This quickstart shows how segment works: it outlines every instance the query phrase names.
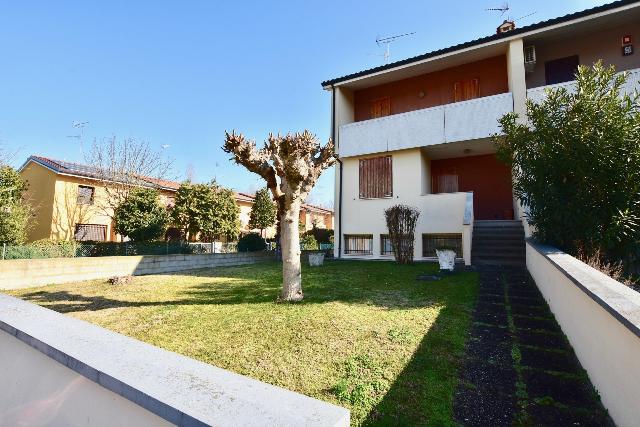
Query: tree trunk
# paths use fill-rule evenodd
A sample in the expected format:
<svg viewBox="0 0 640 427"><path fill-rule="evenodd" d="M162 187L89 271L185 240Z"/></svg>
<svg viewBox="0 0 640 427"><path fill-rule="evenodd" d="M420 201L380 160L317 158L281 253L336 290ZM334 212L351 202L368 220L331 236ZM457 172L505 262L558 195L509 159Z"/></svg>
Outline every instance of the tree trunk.
<svg viewBox="0 0 640 427"><path fill-rule="evenodd" d="M301 280L300 242L298 225L299 221L300 201L297 200L292 202L288 208L283 213L280 223L282 256L283 266L283 287L281 295L281 300L286 301L299 301L303 299Z"/></svg>

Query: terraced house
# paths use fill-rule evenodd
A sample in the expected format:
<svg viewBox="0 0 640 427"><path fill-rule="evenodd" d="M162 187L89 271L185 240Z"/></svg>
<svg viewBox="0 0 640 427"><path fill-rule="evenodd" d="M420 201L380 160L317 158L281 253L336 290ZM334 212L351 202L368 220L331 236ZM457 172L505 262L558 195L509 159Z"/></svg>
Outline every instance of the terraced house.
<svg viewBox="0 0 640 427"><path fill-rule="evenodd" d="M332 93L332 131L339 159L335 180L336 234L335 256L381 258L392 256L383 213L386 208L401 203L417 207L421 213L417 228L415 259L431 259L439 245L456 246L458 255L468 265L481 253L472 253L474 228L518 225L524 213L512 194L511 171L496 158L492 135L499 133L498 118L509 112L524 113L526 99L541 100L546 88L571 84L578 65L590 65L599 60L616 66L618 71L630 71L628 87L636 86L640 77L640 53L634 53L635 42L640 38L640 3L636 1L620 1L520 28L507 21L489 36L323 82L322 87Z"/></svg>
<svg viewBox="0 0 640 427"><path fill-rule="evenodd" d="M19 172L29 185L26 200L33 205L35 216L28 237L29 241L44 239L61 240L122 241L122 237L115 232L112 211L103 201L108 197L106 188L111 184L101 180L98 171L92 166L38 156L30 156L20 168ZM301 209L301 221L307 231L313 227L333 229L333 210L309 204L304 204ZM169 208L173 206L180 183L141 176L138 185L157 189L160 194L160 201ZM236 192L235 199L240 209L241 232L246 233L251 231L248 225L251 209L255 199L254 195ZM267 237L273 237L275 233L275 226L266 230Z"/></svg>

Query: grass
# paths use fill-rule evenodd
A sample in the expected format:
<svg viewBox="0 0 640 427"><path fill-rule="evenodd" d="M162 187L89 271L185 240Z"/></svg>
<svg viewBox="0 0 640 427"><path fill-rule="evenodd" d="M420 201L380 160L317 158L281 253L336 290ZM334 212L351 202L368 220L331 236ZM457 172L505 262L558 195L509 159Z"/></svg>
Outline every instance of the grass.
<svg viewBox="0 0 640 427"><path fill-rule="evenodd" d="M453 425L452 402L478 281L476 273L458 273L434 282L417 281L418 275L437 271L433 263L402 266L389 262L333 261L320 268L305 267L303 273L304 302L294 304L276 303L281 281L281 265L272 262L244 266L212 269L180 274L136 277L132 285L114 286L101 280L12 291L13 295L161 347L273 384L350 408L354 425Z"/></svg>

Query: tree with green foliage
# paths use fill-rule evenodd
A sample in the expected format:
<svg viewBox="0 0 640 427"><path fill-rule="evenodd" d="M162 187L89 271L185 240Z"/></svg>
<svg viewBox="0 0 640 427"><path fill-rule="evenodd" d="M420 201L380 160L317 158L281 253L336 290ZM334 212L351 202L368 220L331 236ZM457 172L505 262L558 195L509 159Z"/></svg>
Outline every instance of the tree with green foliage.
<svg viewBox="0 0 640 427"><path fill-rule="evenodd" d="M116 232L131 239L136 242L146 242L155 240L164 236L169 222L169 215L165 207L160 203L158 190L147 188L134 188L126 197L121 204L117 206L114 213L115 227Z"/></svg>
<svg viewBox="0 0 640 427"><path fill-rule="evenodd" d="M15 169L7 165L0 165L0 242L17 244L24 243L32 216L32 210L30 204L24 203L23 196L27 188L27 184Z"/></svg>
<svg viewBox="0 0 640 427"><path fill-rule="evenodd" d="M264 230L274 225L275 226L277 209L275 204L271 199L268 188L266 187L257 191L255 197L254 202L251 209L249 222L248 224L250 229L260 229L260 235L264 237L263 234Z"/></svg>
<svg viewBox="0 0 640 427"><path fill-rule="evenodd" d="M23 195L27 188L27 184L15 169L7 165L0 165L0 242L5 243L20 244L25 242L32 215L32 211L31 206L23 201Z"/></svg>
<svg viewBox="0 0 640 427"><path fill-rule="evenodd" d="M192 241L198 238L208 240L223 237L234 239L238 235L240 228L239 215L240 211L235 199L233 191L221 187L214 182L207 184L193 184L185 181L178 189L172 214L173 223L185 233L186 239Z"/></svg>
<svg viewBox="0 0 640 427"><path fill-rule="evenodd" d="M499 157L512 167L514 179L514 192L526 209L529 223L534 227L534 237L574 254L583 251L591 255L601 250L610 260L629 261L628 254L638 253L640 238L640 108L638 94L628 95L621 90L626 81L626 74L616 74L615 69L598 63L591 68L579 66L574 89L563 87L548 90L545 99L539 103L528 101L526 107L526 123L522 123L513 112L501 118L500 123L504 136L495 136Z"/></svg>

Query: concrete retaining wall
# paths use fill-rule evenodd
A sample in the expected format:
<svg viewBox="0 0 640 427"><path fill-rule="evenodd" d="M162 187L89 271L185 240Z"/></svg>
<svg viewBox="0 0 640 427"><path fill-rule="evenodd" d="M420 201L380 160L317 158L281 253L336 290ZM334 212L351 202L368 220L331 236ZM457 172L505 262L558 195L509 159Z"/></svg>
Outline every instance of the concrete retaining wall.
<svg viewBox="0 0 640 427"><path fill-rule="evenodd" d="M113 276L158 274L203 268L248 264L275 258L272 252L250 252L245 253L177 255L139 256L92 257L16 260L6 260L0 261L0 289L14 289L103 278L108 278Z"/></svg>
<svg viewBox="0 0 640 427"><path fill-rule="evenodd" d="M581 262L575 258L556 249L528 240L526 247L527 267L575 351L577 356L600 395L604 405L618 426L636 426L640 417L640 406L637 401L640 394L640 294Z"/></svg>
<svg viewBox="0 0 640 427"><path fill-rule="evenodd" d="M142 342L0 293L0 425L67 426L161 426L171 424L183 426L349 426L350 413L346 409L221 369Z"/></svg>

